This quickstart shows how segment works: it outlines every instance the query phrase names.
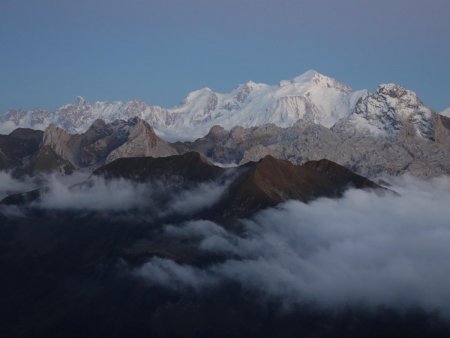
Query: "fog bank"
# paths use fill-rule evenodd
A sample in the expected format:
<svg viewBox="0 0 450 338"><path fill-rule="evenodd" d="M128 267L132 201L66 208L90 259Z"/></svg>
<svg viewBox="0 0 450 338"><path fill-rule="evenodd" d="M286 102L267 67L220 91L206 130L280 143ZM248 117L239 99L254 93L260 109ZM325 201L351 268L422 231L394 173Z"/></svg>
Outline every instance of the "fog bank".
<svg viewBox="0 0 450 338"><path fill-rule="evenodd" d="M280 300L287 304L316 304L320 306L337 308L349 305L366 305L371 306L386 305L401 309L410 306L418 306L430 311L437 309L448 315L450 314L450 217L450 179L446 177L424 180L408 177L391 179L392 188L400 195L387 194L381 195L371 192L351 189L340 199L320 199L308 204L290 201L276 208L263 211L251 219L245 220L246 234L242 238L209 221L195 220L181 224L173 224L166 227L166 231L170 236L200 237L199 250L227 255L228 259L203 269L187 265L182 265L167 259L155 258L133 272L151 282L179 290L200 290L216 286L225 281L238 282L244 287L257 292L263 297Z"/></svg>

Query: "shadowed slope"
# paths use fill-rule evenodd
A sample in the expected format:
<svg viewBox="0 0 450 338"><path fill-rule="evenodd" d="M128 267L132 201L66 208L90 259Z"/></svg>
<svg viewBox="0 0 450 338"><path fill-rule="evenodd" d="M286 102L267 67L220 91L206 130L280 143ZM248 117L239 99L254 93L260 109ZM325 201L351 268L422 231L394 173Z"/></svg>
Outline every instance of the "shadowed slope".
<svg viewBox="0 0 450 338"><path fill-rule="evenodd" d="M246 216L260 209L270 207L292 199L307 202L320 197L340 197L345 190L351 187L360 188L382 188L373 182L361 176L355 174L349 170L331 161L326 160L312 161L300 166L285 160L278 160L271 156L267 156L258 162L247 165L250 169L241 175L232 185L222 203L222 207L226 210L225 214L232 214L242 216Z"/></svg>
<svg viewBox="0 0 450 338"><path fill-rule="evenodd" d="M123 178L141 182L163 178L180 177L188 181L199 182L217 179L221 174L225 172L225 169L211 164L208 160L198 153L192 152L181 155L177 155L165 157L140 157L120 158L106 165L99 168L92 173L95 175L102 176L108 179L119 178Z"/></svg>

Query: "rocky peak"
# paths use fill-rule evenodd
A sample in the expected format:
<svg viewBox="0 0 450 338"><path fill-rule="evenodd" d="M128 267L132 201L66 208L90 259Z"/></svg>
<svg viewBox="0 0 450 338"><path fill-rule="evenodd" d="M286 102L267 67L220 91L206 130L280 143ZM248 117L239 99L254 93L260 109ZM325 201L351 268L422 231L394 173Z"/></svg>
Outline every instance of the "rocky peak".
<svg viewBox="0 0 450 338"><path fill-rule="evenodd" d="M145 111L149 108L154 108L156 109L161 107L156 106L154 107L148 105L144 102L140 100L135 99L129 101L124 104L123 103L122 112L123 116L130 116L130 117L138 115Z"/></svg>
<svg viewBox="0 0 450 338"><path fill-rule="evenodd" d="M87 101L81 96L77 96L76 99L75 104L78 105L86 105L87 103Z"/></svg>
<svg viewBox="0 0 450 338"><path fill-rule="evenodd" d="M399 85L391 83L387 84L383 84L379 85L377 89L377 93L384 96L388 96L394 98L400 98L408 93L406 89Z"/></svg>
<svg viewBox="0 0 450 338"><path fill-rule="evenodd" d="M378 86L377 93L388 100L392 100L394 104L400 105L407 108L418 109L425 106L418 97L416 93L401 86L396 84L383 84ZM428 108L425 109L429 110Z"/></svg>
<svg viewBox="0 0 450 338"><path fill-rule="evenodd" d="M173 155L179 153L172 146L158 137L151 126L143 120L139 118L130 119L129 121L131 125L129 131L127 140L121 145L115 149L107 156L106 161L108 163L118 158L127 157L146 157L150 156L155 157L161 157Z"/></svg>
<svg viewBox="0 0 450 338"><path fill-rule="evenodd" d="M11 123L15 126L19 125L21 120L27 115L27 112L21 109L10 109L2 116L0 116L0 120L4 123ZM4 128L0 128L0 130L2 129Z"/></svg>
<svg viewBox="0 0 450 338"><path fill-rule="evenodd" d="M72 137L72 135L68 133L63 129L51 123L44 131L43 140L43 147L47 147L53 150L54 153L73 164L77 163L77 158L71 143L70 141Z"/></svg>
<svg viewBox="0 0 450 338"><path fill-rule="evenodd" d="M249 81L244 84L238 86L235 91L234 98L237 102L242 103L244 103L252 91L263 88L263 87L267 85L261 84L259 84L252 81Z"/></svg>
<svg viewBox="0 0 450 338"><path fill-rule="evenodd" d="M312 163L305 165L295 165L288 161L277 159L273 156L267 155L258 162L246 164L243 168L247 168L233 183L230 187L226 198L219 207L229 213L231 211L240 216L246 216L260 209L274 206L282 202L292 199L307 202L319 197L339 197L347 189L353 186L359 188L380 188L375 183L361 176L357 175L335 163L325 160L316 165Z"/></svg>
<svg viewBox="0 0 450 338"><path fill-rule="evenodd" d="M178 153L169 144L159 138L155 133L152 127L146 122L138 117L134 117L126 121L122 120L117 120L111 123L107 123L100 119L95 120L85 133L79 134L70 134L58 127L52 124L45 130L43 140L43 145L52 149L57 155L73 164L76 167L96 166L120 157L145 156L163 156L172 155Z"/></svg>
<svg viewBox="0 0 450 338"><path fill-rule="evenodd" d="M151 126L145 121L139 118L136 117L129 120L128 121L130 127L129 130L129 139L133 139L137 137L142 134L144 134L146 138L147 139L153 144L157 143L157 139L159 139Z"/></svg>
<svg viewBox="0 0 450 338"><path fill-rule="evenodd" d="M214 125L210 130L206 137L207 138L216 140L220 140L227 136L228 134L228 132L222 126L218 125Z"/></svg>
<svg viewBox="0 0 450 338"><path fill-rule="evenodd" d="M410 135L432 140L434 127L434 113L422 103L415 93L400 86L395 84L384 84L379 86L375 93L370 93L364 96L358 101L352 114L347 121L343 123L347 129L357 128L369 130L372 134L386 136L394 136L402 132Z"/></svg>

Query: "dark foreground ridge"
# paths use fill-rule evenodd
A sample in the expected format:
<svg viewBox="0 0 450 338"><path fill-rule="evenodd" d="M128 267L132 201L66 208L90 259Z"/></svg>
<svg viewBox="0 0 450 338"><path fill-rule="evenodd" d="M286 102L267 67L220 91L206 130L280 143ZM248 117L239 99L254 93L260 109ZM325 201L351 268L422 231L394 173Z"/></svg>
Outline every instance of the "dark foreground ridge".
<svg viewBox="0 0 450 338"><path fill-rule="evenodd" d="M381 187L369 180L353 173L349 170L333 162L326 160L308 162L303 165L293 165L290 161L276 159L269 155L258 162L248 164L248 170L238 177L228 190L228 194L222 201L220 207L230 213L239 216L247 216L258 210L277 205L288 200L298 200L304 202L308 202L320 197L338 198L349 188L368 189L377 189Z"/></svg>
<svg viewBox="0 0 450 338"><path fill-rule="evenodd" d="M102 176L108 179L119 178L123 178L139 182L143 182L163 178L168 179L176 177L182 178L184 182L197 183L218 179L226 170L212 164L204 157L196 152L189 152L182 155L176 155L164 157L142 157L120 158L95 170L93 174L98 176Z"/></svg>
<svg viewBox="0 0 450 338"><path fill-rule="evenodd" d="M368 179L364 178L329 160L311 161L303 165L295 165L285 160L279 160L269 155L257 162L252 162L234 169L226 169L214 165L197 152L189 152L184 154L160 158L121 158L94 171L94 175L102 176L108 179L115 178L123 178L140 182L168 179L172 177L181 178L181 182L186 185L194 183L209 182L221 179L227 173L235 171L235 178L218 203L213 207L213 211L223 217L235 217L248 216L257 211L292 199L307 202L320 197L340 197L346 189L353 187L360 189L377 189L382 188Z"/></svg>

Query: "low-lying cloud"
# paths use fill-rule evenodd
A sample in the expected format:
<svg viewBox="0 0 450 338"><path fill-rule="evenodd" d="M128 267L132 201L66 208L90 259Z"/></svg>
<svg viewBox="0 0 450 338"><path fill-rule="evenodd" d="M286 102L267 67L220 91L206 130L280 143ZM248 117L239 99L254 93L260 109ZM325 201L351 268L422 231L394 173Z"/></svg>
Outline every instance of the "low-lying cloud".
<svg viewBox="0 0 450 338"><path fill-rule="evenodd" d="M9 195L14 193L18 193L29 190L36 186L36 183L31 180L33 179L27 178L20 180L15 178L9 173L4 171L0 171L0 200Z"/></svg>
<svg viewBox="0 0 450 338"><path fill-rule="evenodd" d="M128 181L120 180L107 181L103 179L95 179L87 182L72 186L65 184L57 179L54 179L49 182L40 199L36 204L39 208L54 209L91 210L113 210L120 211L143 207L146 201L147 193L144 185L134 184Z"/></svg>
<svg viewBox="0 0 450 338"><path fill-rule="evenodd" d="M69 210L116 211L140 210L150 215L161 217L172 215L189 215L203 209L211 206L216 203L230 182L217 183L213 182L197 184L189 188L183 189L172 183L159 181L143 183L138 183L123 179L106 180L101 177L92 177L88 179L84 176L66 177L48 176L39 200L34 203L34 207L46 209Z"/></svg>
<svg viewBox="0 0 450 338"><path fill-rule="evenodd" d="M188 215L213 205L219 200L223 193L230 183L232 181L228 181L222 184L212 183L201 183L193 188L176 193L168 205L168 212L177 214Z"/></svg>
<svg viewBox="0 0 450 338"><path fill-rule="evenodd" d="M450 315L450 215L450 178L446 177L424 181L409 177L402 177L391 182L399 195L389 194L380 195L372 192L351 189L340 199L320 199L308 204L292 201L286 203L277 208L262 211L253 218L244 221L246 229L244 237L229 233L222 227L210 221L196 220L179 225L166 226L166 233L171 236L199 237L198 249L207 252L224 255L227 259L204 268L180 264L168 259L154 258L134 272L153 283L181 290L200 290L215 286L225 281L235 282L266 297L280 300L287 304L314 304L326 307L343 307L348 305L391 306L399 309L411 306L420 306L428 311L439 310Z"/></svg>

